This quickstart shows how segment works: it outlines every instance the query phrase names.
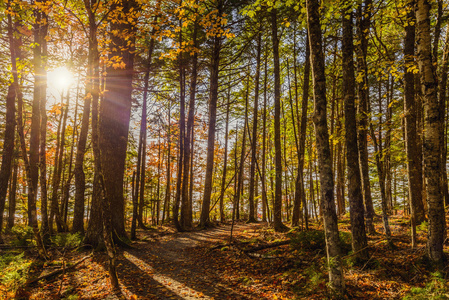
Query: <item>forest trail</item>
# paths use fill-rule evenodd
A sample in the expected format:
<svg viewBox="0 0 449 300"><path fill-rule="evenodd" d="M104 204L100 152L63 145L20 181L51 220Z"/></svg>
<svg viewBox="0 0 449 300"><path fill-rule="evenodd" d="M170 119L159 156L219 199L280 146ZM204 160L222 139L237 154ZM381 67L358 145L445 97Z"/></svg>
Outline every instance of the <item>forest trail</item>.
<svg viewBox="0 0 449 300"><path fill-rule="evenodd" d="M134 249L123 251L119 261L118 275L121 280L122 290L127 298L133 299L253 299L260 298L260 295L251 295L235 288L231 282L223 282L222 274L212 265L207 262L210 254L209 248L213 245L229 242L231 231L231 224L206 230L178 233L171 233L163 235L159 232L140 231L140 241L133 243ZM249 238L256 233L263 224L236 224L233 229L233 236Z"/></svg>

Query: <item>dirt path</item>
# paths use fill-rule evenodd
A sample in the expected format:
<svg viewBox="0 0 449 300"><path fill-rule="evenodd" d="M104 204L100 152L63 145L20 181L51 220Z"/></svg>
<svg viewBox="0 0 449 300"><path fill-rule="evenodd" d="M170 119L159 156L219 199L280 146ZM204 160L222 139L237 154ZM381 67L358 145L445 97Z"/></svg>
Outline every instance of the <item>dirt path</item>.
<svg viewBox="0 0 449 300"><path fill-rule="evenodd" d="M153 234L145 232L141 232L141 240L132 245L136 248L122 252L119 262L118 274L122 284L123 291L127 298L152 299L256 299L247 293L236 290L231 283L223 282L221 275L214 266L207 263L208 250L211 246L221 242L226 243L229 239L231 226L227 225L208 230L179 233L158 237ZM258 224L239 224L234 227L234 235L239 236L243 235L250 237L262 225Z"/></svg>

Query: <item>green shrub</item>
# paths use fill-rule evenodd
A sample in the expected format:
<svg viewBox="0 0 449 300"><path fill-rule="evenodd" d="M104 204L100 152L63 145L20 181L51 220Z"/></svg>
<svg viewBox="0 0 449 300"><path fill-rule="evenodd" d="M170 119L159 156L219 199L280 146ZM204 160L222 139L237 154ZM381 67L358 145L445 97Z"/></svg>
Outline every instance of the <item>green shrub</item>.
<svg viewBox="0 0 449 300"><path fill-rule="evenodd" d="M416 287L412 288L403 299L406 300L425 300L423 299L436 300L449 299L449 288L447 283L443 276L440 272L432 273L432 277L430 281L426 285L426 286L422 288Z"/></svg>
<svg viewBox="0 0 449 300"><path fill-rule="evenodd" d="M33 231L32 227L20 225L16 225L11 228L11 232L15 237L15 238L12 242L13 245L18 246L27 246L33 243Z"/></svg>
<svg viewBox="0 0 449 300"><path fill-rule="evenodd" d="M290 234L291 244L294 249L314 251L315 250L325 249L326 244L325 241L325 235L324 231L318 230L310 230L308 231L301 231ZM350 233L344 232L339 232L342 251L346 253L351 250L351 242L352 238Z"/></svg>
<svg viewBox="0 0 449 300"><path fill-rule="evenodd" d="M28 271L31 264L30 260L24 258L24 253L17 255L7 253L0 256L0 281L2 285L3 285L7 292L15 293L18 288L25 283L26 279L26 275Z"/></svg>
<svg viewBox="0 0 449 300"><path fill-rule="evenodd" d="M73 234L69 233L62 233L56 235L52 237L51 238L52 243L59 247L69 248L73 248L79 246L82 242L82 236L78 233Z"/></svg>
<svg viewBox="0 0 449 300"><path fill-rule="evenodd" d="M429 222L425 221L423 222L419 225L417 227L417 232L424 232L424 233L428 232L428 223Z"/></svg>

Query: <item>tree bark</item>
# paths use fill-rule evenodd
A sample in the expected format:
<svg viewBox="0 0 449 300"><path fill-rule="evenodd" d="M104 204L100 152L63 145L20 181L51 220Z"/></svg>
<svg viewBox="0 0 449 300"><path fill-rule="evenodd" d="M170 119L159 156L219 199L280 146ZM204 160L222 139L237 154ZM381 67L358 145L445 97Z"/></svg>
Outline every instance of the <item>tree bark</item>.
<svg viewBox="0 0 449 300"><path fill-rule="evenodd" d="M352 239L352 250L357 260L364 261L368 259L367 240L365 229L364 211L359 164L359 157L357 141L357 131L355 99L355 80L353 54L354 53L353 38L353 22L352 5L346 1L345 11L342 18L343 30L342 50L343 64L343 84L345 128L346 154L348 178L348 195L350 207L350 215Z"/></svg>
<svg viewBox="0 0 449 300"><path fill-rule="evenodd" d="M197 78L198 56L196 50L192 58L191 76L189 98L189 105L187 125L184 141L184 158L182 192L181 225L185 230L189 230L193 227L192 204L192 200L189 196L189 184L190 164L194 164L191 161L191 147L190 142L192 129L194 124L195 104L196 96ZM198 26L197 22L195 20L193 32L193 47L198 48L197 38Z"/></svg>
<svg viewBox="0 0 449 300"><path fill-rule="evenodd" d="M202 208L201 210L200 223L200 227L206 227L210 221L209 220L209 215L211 198L213 174L215 144L216 118L218 95L219 63L220 65L221 37L217 35L214 37L211 61L210 89L209 102L209 125L208 132L207 153L206 164L205 183ZM224 1L220 0L217 5L218 15L221 16Z"/></svg>
<svg viewBox="0 0 449 300"><path fill-rule="evenodd" d="M123 237L127 238L124 219L124 201L123 186L130 117L131 109L131 101L134 58L135 26L130 22L111 22L110 26L111 52L109 58L111 60L115 57L121 57L124 64L124 68L115 68L112 66L107 66L106 85L103 100L100 105L99 140L99 144L101 155L99 158L101 160L102 174L104 177L105 197L110 203L111 224L114 235L114 239ZM130 15L131 9L135 9L138 5L132 0L123 0L116 4L121 8L120 13L126 16ZM126 36L117 33L125 32Z"/></svg>
<svg viewBox="0 0 449 300"><path fill-rule="evenodd" d="M256 222L256 210L254 198L255 180L256 161L257 147L257 138L258 118L259 88L260 69L261 51L261 42L262 33L259 32L257 42L256 66L255 81L254 101L253 120L252 136L251 145L251 161L250 172L249 195L249 211L248 222Z"/></svg>
<svg viewBox="0 0 449 300"><path fill-rule="evenodd" d="M372 9L372 0L364 0L363 7L361 3L357 10L357 33L359 42L356 48L357 58L357 71L361 76L362 80L358 85L358 95L359 101L357 113L359 117L358 124L358 136L359 158L360 167L365 209L366 225L369 233L374 235L375 231L373 220L375 214L371 194L370 181L369 176L367 136L369 128L368 121L368 111L369 93L367 77L368 73L367 59L368 38Z"/></svg>
<svg viewBox="0 0 449 300"><path fill-rule="evenodd" d="M227 100L226 108L225 135L225 147L224 152L222 182L221 186L220 203L220 222L224 222L225 220L224 207L224 197L226 189L227 162L228 160L228 137L229 133L228 130L229 124L230 102L230 87L228 87Z"/></svg>
<svg viewBox="0 0 449 300"><path fill-rule="evenodd" d="M307 14L307 19L311 51L311 60L313 76L315 105L315 110L313 118L314 122L319 166L321 197L321 201L323 209L323 215L327 254L327 259L329 270L329 279L330 287L338 293L343 293L345 286L341 261L341 254L336 211L334 199L334 187L332 167L332 162L330 156L329 136L327 124L327 110L325 69L321 30L319 10L319 5L317 0L306 0Z"/></svg>
<svg viewBox="0 0 449 300"><path fill-rule="evenodd" d="M11 229L14 225L15 221L16 203L17 186L18 172L18 160L17 153L14 158L13 168L13 172L10 185L9 192L8 203L9 201L8 222L8 229Z"/></svg>
<svg viewBox="0 0 449 300"><path fill-rule="evenodd" d="M274 134L275 162L275 172L276 176L275 183L275 194L273 212L273 224L276 231L284 231L287 227L282 222L282 157L280 125L281 103L281 93L279 57L279 41L277 29L277 9L273 8L271 12L271 21L272 37L273 49L274 71Z"/></svg>
<svg viewBox="0 0 449 300"><path fill-rule="evenodd" d="M430 3L426 0L418 0L416 8L417 30L417 50L422 92L424 97L424 116L425 127L423 143L427 201L428 207L429 228L427 246L428 255L432 263L438 265L442 265L444 255L443 248L445 225L444 205L441 191L440 172L441 171L440 164L439 142L441 138L441 121L439 117L437 91L437 82L434 68L432 63L430 19L429 15L430 7Z"/></svg>
<svg viewBox="0 0 449 300"><path fill-rule="evenodd" d="M3 143L3 147L0 171L0 243L2 243L2 239L1 234L3 226L3 215L5 207L8 185L11 175L14 150L15 130L15 115L16 109L15 105L16 95L16 86L18 86L18 81L16 61L18 52L20 51L18 41L14 37L14 32L11 14L8 14L8 33L10 48L13 77L13 82L9 85L6 100L6 106L5 129ZM8 7L10 4L8 1Z"/></svg>

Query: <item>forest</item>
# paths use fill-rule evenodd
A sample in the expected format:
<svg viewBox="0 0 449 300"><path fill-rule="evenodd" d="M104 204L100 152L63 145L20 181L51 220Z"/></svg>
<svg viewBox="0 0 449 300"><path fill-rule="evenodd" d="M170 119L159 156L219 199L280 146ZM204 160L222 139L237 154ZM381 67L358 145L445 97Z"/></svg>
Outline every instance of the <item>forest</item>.
<svg viewBox="0 0 449 300"><path fill-rule="evenodd" d="M0 299L449 299L447 222L449 201L447 166L448 131L449 1L443 0L88 0L2 0L0 8Z"/></svg>

